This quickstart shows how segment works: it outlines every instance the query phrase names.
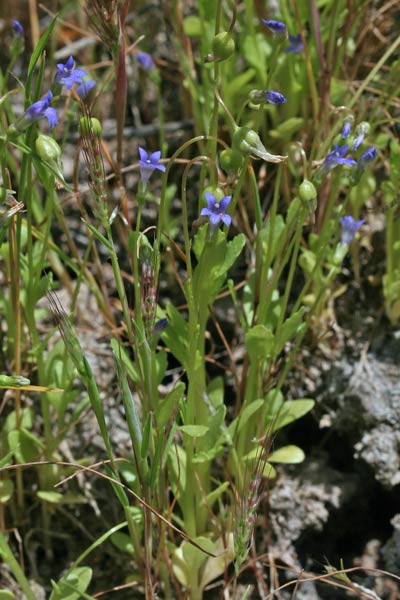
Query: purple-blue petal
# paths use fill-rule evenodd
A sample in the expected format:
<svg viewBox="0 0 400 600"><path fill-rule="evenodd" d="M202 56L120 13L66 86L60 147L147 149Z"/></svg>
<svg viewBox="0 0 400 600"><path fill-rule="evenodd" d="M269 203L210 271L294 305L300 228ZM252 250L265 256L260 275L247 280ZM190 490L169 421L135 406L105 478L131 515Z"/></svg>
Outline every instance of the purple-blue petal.
<svg viewBox="0 0 400 600"><path fill-rule="evenodd" d="M285 51L288 53L297 53L301 52L304 48L304 44L301 37L301 34L299 34L295 36L289 35L288 40L289 38L290 45L288 46L287 47Z"/></svg>
<svg viewBox="0 0 400 600"><path fill-rule="evenodd" d="M24 31L23 27L19 21L15 19L14 21L13 19L12 27L14 31L17 36L21 37L24 35Z"/></svg>
<svg viewBox="0 0 400 600"><path fill-rule="evenodd" d="M268 90L265 94L265 96L268 102L275 105L280 104L288 102L287 101L286 97L282 94L273 90Z"/></svg>
<svg viewBox="0 0 400 600"><path fill-rule="evenodd" d="M74 59L71 55L67 60L65 64L66 65L62 65L66 70L70 70L73 69L74 65Z"/></svg>
<svg viewBox="0 0 400 600"><path fill-rule="evenodd" d="M96 83L94 80L88 79L90 80L85 80L80 84L76 90L77 93L81 99L83 99L89 94L91 90L95 87Z"/></svg>
<svg viewBox="0 0 400 600"><path fill-rule="evenodd" d="M270 20L262 19L262 21L270 30L271 31L276 34L281 34L285 32L286 31L286 27L285 23L282 22L277 20Z"/></svg>
<svg viewBox="0 0 400 600"><path fill-rule="evenodd" d="M161 157L161 151L156 151L152 153L150 157L150 160L153 165L157 165L155 164L158 163Z"/></svg>
<svg viewBox="0 0 400 600"><path fill-rule="evenodd" d="M219 203L220 209L221 212L225 212L231 200L232 196L224 196Z"/></svg>
<svg viewBox="0 0 400 600"><path fill-rule="evenodd" d="M139 150L140 159L142 162L146 161L148 157L148 152L147 154L146 150L141 147L139 147L138 152Z"/></svg>
<svg viewBox="0 0 400 600"><path fill-rule="evenodd" d="M154 62L152 58L148 53L144 52L138 52L137 57L137 59L139 63L144 69L149 71L153 69L154 69Z"/></svg>
<svg viewBox="0 0 400 600"><path fill-rule="evenodd" d="M221 219L226 226L228 226L230 225L232 221L232 217L231 216L227 214L220 215L221 217Z"/></svg>
<svg viewBox="0 0 400 600"><path fill-rule="evenodd" d="M58 118L57 111L53 108L50 107L45 110L43 114L47 119L49 123L51 128L53 128L58 122Z"/></svg>
<svg viewBox="0 0 400 600"><path fill-rule="evenodd" d="M214 226L218 225L221 219L221 215L214 213L216 212L211 212L209 216L211 225Z"/></svg>
<svg viewBox="0 0 400 600"><path fill-rule="evenodd" d="M211 211L209 208L203 207L200 213L201 216L206 216L210 217L212 213L212 209Z"/></svg>

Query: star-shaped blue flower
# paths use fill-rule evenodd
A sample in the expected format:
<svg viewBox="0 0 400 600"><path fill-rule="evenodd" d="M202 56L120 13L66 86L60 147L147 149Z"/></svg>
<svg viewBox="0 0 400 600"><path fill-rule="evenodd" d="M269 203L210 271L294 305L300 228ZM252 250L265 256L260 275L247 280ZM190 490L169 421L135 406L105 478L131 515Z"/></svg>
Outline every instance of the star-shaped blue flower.
<svg viewBox="0 0 400 600"><path fill-rule="evenodd" d="M340 219L341 227L342 228L341 235L341 244L346 245L350 245L358 230L364 222L364 220L356 221L354 219L351 215L346 215Z"/></svg>
<svg viewBox="0 0 400 600"><path fill-rule="evenodd" d="M58 117L57 112L54 108L50 107L53 96L52 92L50 91L40 100L35 102L30 106L26 110L22 119L23 122L27 124L27 125L40 119L45 117L48 121L52 129L58 122Z"/></svg>
<svg viewBox="0 0 400 600"><path fill-rule="evenodd" d="M345 157L348 151L348 146L349 145L345 144L339 147L339 145L335 144L334 148L326 157L322 165L321 169L326 172L330 171L334 168L339 165L344 165L353 166L357 164L355 160Z"/></svg>
<svg viewBox="0 0 400 600"><path fill-rule="evenodd" d="M203 208L200 214L203 216L208 216L210 220L210 224L213 229L222 221L227 227L231 224L232 218L229 214L226 214L226 210L231 200L231 196L227 196L223 197L219 202L216 198L211 192L205 192L204 196L205 196L208 206L207 208Z"/></svg>
<svg viewBox="0 0 400 600"><path fill-rule="evenodd" d="M95 87L96 83L95 81L90 79L85 79L87 80L83 80L81 84L77 87L76 91L79 97L83 100L85 99L93 88Z"/></svg>
<svg viewBox="0 0 400 600"><path fill-rule="evenodd" d="M57 71L55 75L55 81L60 84L64 84L67 88L67 89L71 89L74 83L81 84L82 82L82 78L87 75L86 71L82 69L74 69L75 62L72 56L70 56L65 64L61 63L57 63Z"/></svg>
<svg viewBox="0 0 400 600"><path fill-rule="evenodd" d="M147 153L143 148L139 147L139 154L140 158L139 163L141 179L144 186L145 187L148 181L152 174L156 169L160 171L165 172L166 166L159 163L161 156L161 151L156 151L151 154Z"/></svg>
<svg viewBox="0 0 400 600"><path fill-rule="evenodd" d="M302 38L300 34L294 36L293 35L289 35L288 40L290 43L287 47L285 51L288 53L300 53L304 48L304 44L302 40Z"/></svg>

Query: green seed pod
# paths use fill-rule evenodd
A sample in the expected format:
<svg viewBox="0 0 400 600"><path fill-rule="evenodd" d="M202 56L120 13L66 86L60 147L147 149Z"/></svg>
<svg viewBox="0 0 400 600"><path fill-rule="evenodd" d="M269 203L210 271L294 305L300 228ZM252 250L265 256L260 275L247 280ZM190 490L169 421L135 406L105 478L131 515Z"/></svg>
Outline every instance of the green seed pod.
<svg viewBox="0 0 400 600"><path fill-rule="evenodd" d="M299 189L299 196L301 201L308 204L317 198L317 191L315 187L311 181L304 179L302 183L300 184Z"/></svg>
<svg viewBox="0 0 400 600"><path fill-rule="evenodd" d="M80 118L79 124L79 127L78 127L80 135L85 136L90 136L92 133L96 137L100 138L102 134L102 128L101 124L99 120L95 118L90 118L86 116Z"/></svg>
<svg viewBox="0 0 400 600"><path fill-rule="evenodd" d="M60 147L56 141L51 137L46 135L40 134L36 140L35 146L37 152L42 159L48 161L55 161L57 162L61 155L62 151Z"/></svg>
<svg viewBox="0 0 400 600"><path fill-rule="evenodd" d="M235 50L235 43L229 32L223 31L216 35L213 40L212 45L212 49L215 59L220 60L225 60L229 58L233 54Z"/></svg>
<svg viewBox="0 0 400 600"><path fill-rule="evenodd" d="M240 153L229 148L227 148L221 152L219 159L220 164L222 169L227 172L234 172L238 170L242 166L243 162L243 157Z"/></svg>
<svg viewBox="0 0 400 600"><path fill-rule="evenodd" d="M205 204L207 202L205 197L205 193L212 193L218 203L225 195L225 194L221 188L217 186L214 186L210 185L205 188L202 193L202 198Z"/></svg>

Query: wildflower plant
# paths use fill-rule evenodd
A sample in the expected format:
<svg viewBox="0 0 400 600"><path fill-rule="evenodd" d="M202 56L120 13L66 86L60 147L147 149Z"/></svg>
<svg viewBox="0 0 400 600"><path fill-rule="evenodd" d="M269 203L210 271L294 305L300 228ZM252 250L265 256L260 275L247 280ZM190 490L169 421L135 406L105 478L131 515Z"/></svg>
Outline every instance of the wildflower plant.
<svg viewBox="0 0 400 600"><path fill-rule="evenodd" d="M332 47L338 28L336 15L327 10L334 26L325 56L310 37L304 37L304 15L292 16L286 2L280 2L285 20L257 17L251 1L241 13L233 2L228 20L223 3L198 2L198 14L186 17L175 2L173 45L180 65L175 77L164 78L165 61L136 50L130 64L132 35L129 2L97 0L86 4L87 14L111 60L104 82L112 88L116 143L109 145L103 133L101 95L108 86L71 56L52 70L44 61L45 48L55 31L55 19L45 31L33 53L24 85L24 110L14 116L13 95L4 91L0 138L2 270L9 287L1 291L0 304L7 326L2 341L0 387L12 390L0 438L5 482L1 481L0 521L13 528L14 513L7 508L15 499L16 524L26 508L28 481L21 468L28 464L35 470L35 484L29 491L40 511L43 550L50 561L53 549L50 532L60 506L89 500L76 475L101 478L110 488L120 519L69 563L53 583L52 600L96 594L96 575L84 560L108 539L128 557L129 573L146 599L181 597L200 600L211 583L223 586L233 598L243 572L255 568L259 580L265 581L257 557L259 537L265 535L256 518L268 504L268 488L279 475L278 465L297 464L306 458L302 449L282 437L282 430L314 409L314 399L293 397L286 382L309 333L321 332L330 320L344 261L357 258L357 239L368 234L368 219L362 217L363 205L352 201L368 178L382 149L374 142L375 128L355 101L347 108L319 82L323 63L331 77L341 70ZM107 420L108 389L102 392L81 336L81 324L95 329L99 317L112 360L118 406L125 418L130 448L117 449ZM95 415L105 450L101 460L90 467L89 460L59 460L66 441L89 410ZM398 216L388 212L387 271L384 281L386 309L393 322L398 321ZM140 105L147 85L152 92L158 118L155 129L137 127L125 145L127 101ZM166 125L163 89L175 84L194 134L183 132L178 143ZM0 552L28 600L35 598L28 578L14 557L11 539L0 533ZM79 246L62 209L70 201L76 210L85 235L84 249ZM391 143L390 180L383 193L389 202L398 186L398 145ZM68 136L78 141L72 174L64 175L63 160ZM127 73L132 66L141 75L136 97L132 100ZM97 307L90 315L78 296L85 288ZM68 312L61 299L65 289L71 294ZM47 93L43 83L46 71L53 86ZM287 41L288 31L302 31ZM67 99L60 94L62 87L70 91Z"/></svg>

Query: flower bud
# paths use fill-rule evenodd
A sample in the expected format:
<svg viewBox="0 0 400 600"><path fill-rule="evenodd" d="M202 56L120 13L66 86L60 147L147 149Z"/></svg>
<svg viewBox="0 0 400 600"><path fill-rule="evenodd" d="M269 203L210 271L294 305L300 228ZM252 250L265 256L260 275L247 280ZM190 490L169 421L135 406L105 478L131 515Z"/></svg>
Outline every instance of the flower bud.
<svg viewBox="0 0 400 600"><path fill-rule="evenodd" d="M102 127L100 121L93 117L82 116L79 122L79 127L78 127L80 135L85 136L89 136L93 134L96 137L100 138L102 134Z"/></svg>
<svg viewBox="0 0 400 600"><path fill-rule="evenodd" d="M245 155L250 155L264 160L268 162L277 163L287 160L285 156L273 155L268 152L262 143L256 131L252 130L247 127L238 127L233 135L233 140L232 149L237 152L241 153Z"/></svg>
<svg viewBox="0 0 400 600"><path fill-rule="evenodd" d="M62 151L60 147L56 141L51 137L46 135L40 134L36 140L35 146L37 152L42 159L51 162L53 161L57 162L61 155Z"/></svg>
<svg viewBox="0 0 400 600"><path fill-rule="evenodd" d="M225 60L230 57L233 53L235 49L235 43L230 33L224 31L217 34L214 38L212 42L212 49L215 60Z"/></svg>
<svg viewBox="0 0 400 600"><path fill-rule="evenodd" d="M207 200L205 194L207 193L211 193L215 198L217 202L220 202L225 195L223 191L220 187L216 186L209 185L203 190L202 194L202 198L206 204Z"/></svg>
<svg viewBox="0 0 400 600"><path fill-rule="evenodd" d="M300 184L299 189L299 196L301 201L308 204L317 198L317 192L315 187L311 181L304 179L302 183Z"/></svg>
<svg viewBox="0 0 400 600"><path fill-rule="evenodd" d="M286 97L282 94L273 90L252 90L249 94L249 99L254 105L258 105L267 104L267 103L276 105L279 104L286 103L287 101Z"/></svg>
<svg viewBox="0 0 400 600"><path fill-rule="evenodd" d="M220 165L223 170L227 172L234 172L238 170L242 166L243 162L243 157L240 153L229 148L227 148L221 152L219 159Z"/></svg>

